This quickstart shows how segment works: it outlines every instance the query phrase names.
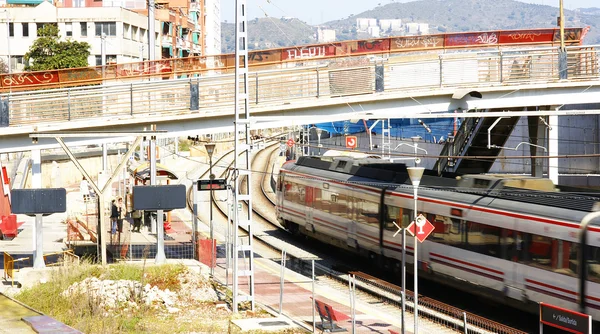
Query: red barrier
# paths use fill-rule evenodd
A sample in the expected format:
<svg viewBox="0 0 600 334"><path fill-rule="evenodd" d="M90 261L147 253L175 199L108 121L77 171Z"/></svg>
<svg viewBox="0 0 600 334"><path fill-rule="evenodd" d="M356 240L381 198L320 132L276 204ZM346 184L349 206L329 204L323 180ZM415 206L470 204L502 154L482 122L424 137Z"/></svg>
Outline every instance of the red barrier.
<svg viewBox="0 0 600 334"><path fill-rule="evenodd" d="M214 267L216 263L216 240L212 239L202 239L198 241L198 258L200 262L210 267ZM210 251L212 246L212 252Z"/></svg>
<svg viewBox="0 0 600 334"><path fill-rule="evenodd" d="M2 221L0 224L0 229L3 235L3 236L12 238L16 237L18 233L18 229L23 223L24 222L17 223L17 216L13 214L10 214L12 215L2 217Z"/></svg>

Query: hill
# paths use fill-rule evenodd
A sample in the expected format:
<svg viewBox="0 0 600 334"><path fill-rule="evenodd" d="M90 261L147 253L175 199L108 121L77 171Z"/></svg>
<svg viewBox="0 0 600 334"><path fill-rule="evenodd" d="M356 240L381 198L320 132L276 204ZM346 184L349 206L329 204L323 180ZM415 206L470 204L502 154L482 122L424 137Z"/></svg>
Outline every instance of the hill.
<svg viewBox="0 0 600 334"><path fill-rule="evenodd" d="M422 0L406 3L392 3L376 7L371 10L338 20L325 23L319 27L336 30L337 40L359 39L368 38L367 34L356 31L356 18L401 19L403 23L429 23L429 34L448 32L480 31L504 29L543 28L556 28L558 8L545 5L528 4L512 0ZM248 24L250 50L316 43L316 27L294 18L285 18L279 19L267 17L251 20ZM600 44L600 8L584 8L586 9L565 10L565 27L592 27L585 39L585 44ZM234 52L234 24L222 22L222 52Z"/></svg>

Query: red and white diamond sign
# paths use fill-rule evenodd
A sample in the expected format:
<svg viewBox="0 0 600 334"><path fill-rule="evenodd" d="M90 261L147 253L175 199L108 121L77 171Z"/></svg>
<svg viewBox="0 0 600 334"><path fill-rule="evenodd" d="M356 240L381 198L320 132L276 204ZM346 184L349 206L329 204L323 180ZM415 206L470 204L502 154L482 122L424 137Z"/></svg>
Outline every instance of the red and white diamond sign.
<svg viewBox="0 0 600 334"><path fill-rule="evenodd" d="M417 218L415 224L415 221L411 222L411 223L407 228L408 232L412 235L417 237L417 238L421 243L432 233L434 229L434 225L429 222L421 213ZM416 233L415 231L416 228Z"/></svg>

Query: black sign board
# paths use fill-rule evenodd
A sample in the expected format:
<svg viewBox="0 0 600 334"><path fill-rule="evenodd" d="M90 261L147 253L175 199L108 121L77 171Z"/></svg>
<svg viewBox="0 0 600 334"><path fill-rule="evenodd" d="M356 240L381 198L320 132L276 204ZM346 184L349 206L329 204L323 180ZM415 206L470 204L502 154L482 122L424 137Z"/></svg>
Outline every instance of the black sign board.
<svg viewBox="0 0 600 334"><path fill-rule="evenodd" d="M223 190L227 189L227 186L226 179L222 179L204 180L202 179L197 181L197 187L198 191L211 190Z"/></svg>
<svg viewBox="0 0 600 334"><path fill-rule="evenodd" d="M11 212L18 214L44 214L61 213L66 211L66 192L65 188L47 188L43 189L15 189L11 190Z"/></svg>
<svg viewBox="0 0 600 334"><path fill-rule="evenodd" d="M591 333L592 317L589 315L573 311L545 303L540 303L540 322L546 325L550 326L573 333L579 333L586 334Z"/></svg>
<svg viewBox="0 0 600 334"><path fill-rule="evenodd" d="M133 210L146 210L150 211L163 210L169 210L182 208L186 208L186 190L185 185L160 185L156 186L133 186Z"/></svg>

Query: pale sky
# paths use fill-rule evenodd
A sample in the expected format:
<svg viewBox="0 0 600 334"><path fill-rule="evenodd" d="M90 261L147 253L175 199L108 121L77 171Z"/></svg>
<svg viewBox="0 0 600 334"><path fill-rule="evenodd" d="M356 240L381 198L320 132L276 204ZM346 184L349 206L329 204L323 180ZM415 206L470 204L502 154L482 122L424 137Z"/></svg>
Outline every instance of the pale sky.
<svg viewBox="0 0 600 334"><path fill-rule="evenodd" d="M415 0L305 0L247 0L248 12L248 18L251 19L258 17L271 17L275 18L288 17L296 17L312 25L347 17L351 14L357 14L375 7L380 3L384 5L394 2L404 3ZM234 22L235 14L235 0L221 0L221 19L230 23ZM566 9L584 8L593 7L600 7L600 2L597 0L564 0L563 3ZM519 0L519 1L528 3L548 5L558 7L559 5L559 0Z"/></svg>

